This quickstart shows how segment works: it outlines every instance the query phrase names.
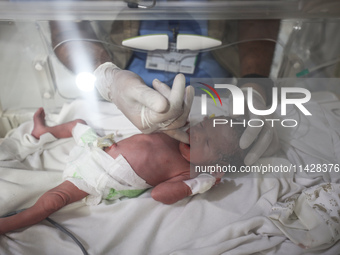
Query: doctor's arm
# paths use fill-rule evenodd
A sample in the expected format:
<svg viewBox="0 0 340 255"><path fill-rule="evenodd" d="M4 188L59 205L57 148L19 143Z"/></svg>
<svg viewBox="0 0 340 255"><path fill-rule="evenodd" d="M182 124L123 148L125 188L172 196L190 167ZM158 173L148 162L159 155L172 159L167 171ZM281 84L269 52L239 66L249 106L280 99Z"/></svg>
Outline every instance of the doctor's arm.
<svg viewBox="0 0 340 255"><path fill-rule="evenodd" d="M101 43L85 40L83 38L96 40L96 36L89 22L51 21L50 26L51 30L52 44L55 49L55 53L61 62L70 70L76 74L82 72L94 72L96 79L96 86L102 97L108 101L113 102L132 123L140 130L144 133L149 133L159 131L164 131L171 129L167 134L178 140L188 143L188 135L180 130L186 123L193 98L194 93L192 87L185 88L185 80L183 75L178 75L170 91L167 85L155 80L153 84L154 89L147 86L139 75L127 70L122 70L114 64L114 58L112 61L109 55Z"/></svg>
<svg viewBox="0 0 340 255"><path fill-rule="evenodd" d="M255 40L248 42L238 44L239 51L240 69L240 77L251 74L256 74L264 77L268 77L270 73L273 58L278 34L280 26L280 20L240 20L238 28L238 40L242 41L249 40ZM270 39L268 40L256 40L257 39Z"/></svg>
<svg viewBox="0 0 340 255"><path fill-rule="evenodd" d="M100 65L106 62L110 62L111 60L109 54L100 42L90 41L93 40L98 40L96 35L92 28L90 22L86 21L77 22L71 21L50 21L49 26L50 24L52 46L55 50L55 53L59 60L71 71L76 74L82 72L92 72Z"/></svg>
<svg viewBox="0 0 340 255"><path fill-rule="evenodd" d="M262 110L271 105L272 100L271 96L273 84L268 78L270 73L273 58L280 24L280 20L243 20L239 22L239 41L265 38L270 40L261 40L248 42L239 44L240 74L241 78L238 84L239 88L245 88L250 87L259 94L253 93L254 108ZM251 165L257 161L261 156L269 156L275 153L279 148L279 143L275 128L271 127L268 122L262 127L252 127L248 126L240 140L240 147L244 149L252 146L244 161L246 165ZM248 118L263 118L263 116L256 116L248 110Z"/></svg>

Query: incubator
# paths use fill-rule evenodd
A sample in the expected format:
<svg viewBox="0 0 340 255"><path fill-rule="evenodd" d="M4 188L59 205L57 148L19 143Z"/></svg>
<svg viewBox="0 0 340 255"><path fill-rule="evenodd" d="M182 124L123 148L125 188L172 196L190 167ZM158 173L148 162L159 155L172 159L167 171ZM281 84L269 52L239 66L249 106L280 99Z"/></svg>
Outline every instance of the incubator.
<svg viewBox="0 0 340 255"><path fill-rule="evenodd" d="M241 43L231 32L228 40L216 39L206 33L203 23L209 21L227 21L231 23L247 19L281 19L279 37L275 40L276 46L275 55L271 71L271 78L338 78L340 74L340 51L339 47L340 5L337 1L302 0L272 1L115 1L10 1L1 0L0 5L0 45L1 59L0 74L1 78L0 95L0 137L4 137L9 130L32 117L32 113L38 107L42 106L49 112L57 112L64 103L80 98L89 98L89 100L101 100L100 96L91 86L91 76L77 75L69 71L58 59L55 52L60 45L52 46L49 22L53 20L78 22L87 19L96 32L98 39L107 49L114 48L132 50L133 54L147 54L146 69L155 69L171 80L174 72L192 73L198 54L211 53L220 49L231 49ZM158 24L159 20L180 21L192 20L202 33L198 36L181 33L170 28L167 34L158 34L150 37L142 36L123 38L123 43L119 45L109 37L112 20L125 21L148 21ZM326 89L340 95L337 79L333 79L331 84L307 84L308 88L313 91ZM269 38L254 38L260 40L273 40Z"/></svg>
<svg viewBox="0 0 340 255"><path fill-rule="evenodd" d="M153 131L171 132L178 129L163 130L179 121L186 125L191 103L189 97L193 98L192 115L196 109L200 118L244 113L245 99L251 105L247 122L248 127L260 127L265 135L255 135L256 141L272 132L263 125L270 123L280 136L275 145L264 148L275 152L280 143L281 149L274 156L269 154L252 163L246 164L242 173L230 165L220 183L210 176L187 182L193 193L201 193L217 184L210 192L186 198L171 207L152 200L151 189L144 192L135 200L103 201L96 206L86 206L78 202L66 207L46 219L63 232L57 231L45 222L0 236L0 254L61 254L79 254L80 248L83 254L227 254L306 254L338 254L340 249L340 221L339 217L340 191L339 163L340 147L340 0L330 0L104 0L100 1L82 0L0 0L0 187L0 217L31 206L42 193L60 184L70 149L75 145L72 139L57 139L49 133L39 140L32 136L33 115L40 106L46 111L46 122L55 125L83 118L102 138L87 146L111 147L125 138L144 131L129 118L129 113L141 121L143 127L158 126ZM171 104L169 87L161 91L160 81L170 84L202 84L200 89L188 89L183 103L183 94L178 93L183 110L181 116L171 117L165 112L155 114L136 100L125 100L126 86L115 86L123 89L112 99L110 80L94 87L95 75L118 69L117 66L143 76L144 82L162 93L164 102ZM267 104L259 92L246 92L236 87L240 77L239 45L250 42L263 42L276 46L270 72L270 85L260 84L270 89L280 101L274 99L270 110L263 110ZM61 58L60 51L65 45L78 41L103 46L113 61L91 70L90 64L82 54L75 60L68 53ZM248 20L263 21L280 20L278 37L266 36L239 39L237 27L240 22ZM86 25L94 32L92 36L70 32L62 36L52 28L56 25L65 27ZM234 120L220 119L218 125L234 123L246 125L246 118ZM137 84L145 101L150 98L143 92L151 90L143 84ZM218 88L235 92L234 102ZM94 168L77 157L91 176ZM152 121L157 114L167 117L160 122ZM98 187L104 178L96 176L93 180ZM299 91L300 98L285 98ZM117 178L124 180L127 174L123 171ZM282 121L273 115L281 110ZM308 106L310 113L301 106L311 100ZM194 148L181 143L188 152ZM140 177L133 175L132 179L139 182ZM229 85L214 83L221 80Z"/></svg>

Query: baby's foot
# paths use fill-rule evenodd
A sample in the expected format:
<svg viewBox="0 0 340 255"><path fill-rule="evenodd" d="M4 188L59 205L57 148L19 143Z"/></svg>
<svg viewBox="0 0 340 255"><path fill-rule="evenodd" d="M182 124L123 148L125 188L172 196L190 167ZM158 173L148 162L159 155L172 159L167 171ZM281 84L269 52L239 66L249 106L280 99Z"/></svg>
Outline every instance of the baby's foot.
<svg viewBox="0 0 340 255"><path fill-rule="evenodd" d="M39 139L42 134L46 133L45 115L44 109L41 106L35 113L33 117L34 126L32 131L31 134L31 135L37 139Z"/></svg>

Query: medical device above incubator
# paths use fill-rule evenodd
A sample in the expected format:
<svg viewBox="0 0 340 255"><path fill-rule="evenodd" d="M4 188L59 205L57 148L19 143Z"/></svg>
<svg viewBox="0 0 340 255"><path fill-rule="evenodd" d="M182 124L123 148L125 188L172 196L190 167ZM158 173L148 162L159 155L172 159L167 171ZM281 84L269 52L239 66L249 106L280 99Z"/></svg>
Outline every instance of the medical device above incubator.
<svg viewBox="0 0 340 255"><path fill-rule="evenodd" d="M93 86L93 76L88 72L73 73L62 64L56 53L63 45L80 39L76 34L70 34L67 39L61 41L56 45L52 46L50 22L55 21L79 23L86 20L95 31L96 39L83 37L82 40L95 42L104 46L110 52L116 51L120 60L128 54L135 56L135 63L125 61L130 65L134 65L132 70L136 72L140 69L160 74L170 84L175 74L180 71L187 76L189 84L191 75L198 71L197 63L206 61L208 68L213 69L212 76L221 74L220 67L211 65L209 61L223 50L234 51L240 44L252 41L269 41L275 43L275 54L271 71L271 78L296 77L302 78L319 77L336 78L340 76L340 57L339 38L340 14L340 3L331 0L323 1L316 0L244 1L210 1L206 0L188 1L160 1L156 0L136 1L67 1L1 0L0 5L0 50L1 54L0 83L0 137L4 136L8 130L31 118L32 114L37 107L44 106L47 112L57 112L64 103L81 98L88 100L103 100ZM234 26L240 20L261 20L281 19L279 35L277 39L261 37L241 41L237 39L237 31ZM110 35L113 22L117 22L121 37L118 41ZM124 35L125 26L139 25L139 33ZM227 36L223 38L216 36L221 28L221 24L228 29ZM338 86L327 86L328 90L340 95ZM235 70L231 70L227 77L237 77ZM317 85L313 84L310 88L318 90ZM145 57L142 68L139 61ZM212 29L212 23L218 24ZM168 25L163 22L168 20Z"/></svg>

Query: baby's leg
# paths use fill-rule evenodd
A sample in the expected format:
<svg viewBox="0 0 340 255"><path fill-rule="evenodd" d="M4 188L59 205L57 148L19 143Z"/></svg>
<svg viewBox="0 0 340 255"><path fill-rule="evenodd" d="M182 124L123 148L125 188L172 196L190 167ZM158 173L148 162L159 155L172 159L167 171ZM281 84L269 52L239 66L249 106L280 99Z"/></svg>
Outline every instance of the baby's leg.
<svg viewBox="0 0 340 255"><path fill-rule="evenodd" d="M30 226L40 222L46 218L53 213L59 210L63 207L69 204L80 200L86 197L88 193L78 189L74 184L68 181L64 181L63 183L53 189L50 190L43 194L34 205L26 210L19 213L15 215L4 218L0 218L0 235L4 234L11 231L21 228Z"/></svg>
<svg viewBox="0 0 340 255"><path fill-rule="evenodd" d="M45 113L43 108L41 106L36 112L33 117L34 127L31 133L31 135L38 139L40 138L40 136L48 132L50 133L57 138L67 138L72 137L72 130L74 126L78 123L86 124L86 122L85 121L81 119L77 119L69 122L54 126L50 127L45 124Z"/></svg>
<svg viewBox="0 0 340 255"><path fill-rule="evenodd" d="M45 120L45 113L43 108L41 106L35 113L33 117L34 126L32 131L31 134L34 137L38 139L41 138L39 137L47 132L48 132L46 127Z"/></svg>

